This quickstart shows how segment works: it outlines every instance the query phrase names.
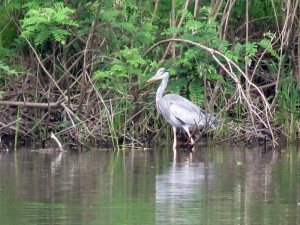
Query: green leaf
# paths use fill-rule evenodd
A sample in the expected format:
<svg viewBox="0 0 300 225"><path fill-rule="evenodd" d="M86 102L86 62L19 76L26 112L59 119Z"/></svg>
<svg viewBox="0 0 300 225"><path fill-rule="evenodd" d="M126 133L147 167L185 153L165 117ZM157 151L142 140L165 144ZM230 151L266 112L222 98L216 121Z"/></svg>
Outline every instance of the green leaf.
<svg viewBox="0 0 300 225"><path fill-rule="evenodd" d="M22 30L21 36L28 38L33 40L36 45L42 45L46 40L51 39L64 45L66 42L66 38L72 34L68 30L69 28L78 26L78 24L69 16L76 11L64 6L63 7L63 3L54 4L53 8L45 8L31 9L26 13L24 18L21 22L21 26Z"/></svg>
<svg viewBox="0 0 300 225"><path fill-rule="evenodd" d="M279 60L279 56L275 50L273 49L272 44L270 39L265 38L259 41L261 42L258 42L258 45L265 49L274 57Z"/></svg>
<svg viewBox="0 0 300 225"><path fill-rule="evenodd" d="M204 90L203 86L200 82L199 80L193 80L189 85L188 89L190 93L189 96L190 100L196 104L200 106L202 106L204 103Z"/></svg>
<svg viewBox="0 0 300 225"><path fill-rule="evenodd" d="M9 66L6 65L0 61L0 71L2 71L2 75L4 73L8 75L17 75L17 72L9 67ZM1 74L0 76L1 78Z"/></svg>
<svg viewBox="0 0 300 225"><path fill-rule="evenodd" d="M39 45L43 43L49 38L51 33L50 32L48 29L41 29L39 33L36 35L35 40L34 39L36 45Z"/></svg>

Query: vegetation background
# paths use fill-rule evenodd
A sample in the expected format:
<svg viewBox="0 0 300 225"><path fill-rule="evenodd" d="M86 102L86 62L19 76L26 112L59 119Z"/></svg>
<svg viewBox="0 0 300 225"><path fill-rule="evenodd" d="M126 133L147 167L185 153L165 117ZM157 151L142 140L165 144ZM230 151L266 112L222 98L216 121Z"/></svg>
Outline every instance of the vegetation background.
<svg viewBox="0 0 300 225"><path fill-rule="evenodd" d="M77 0L73 1L33 0L2 0L0 11L0 96L0 129L1 139L21 143L26 140L45 142L52 132L61 139L68 141L88 142L92 144L111 144L118 149L127 145L141 146L152 140L164 137L168 138L171 131L162 126L165 122L159 119L153 103L156 85L146 86L145 81L155 73L158 68L162 66L168 69L171 75L171 81L168 87L168 91L185 96L207 111L216 115L224 124L214 133L214 141L250 141L269 139L274 147L282 140L293 141L299 136L299 113L300 51L298 47L300 42L300 0L105 0L95 1Z"/></svg>

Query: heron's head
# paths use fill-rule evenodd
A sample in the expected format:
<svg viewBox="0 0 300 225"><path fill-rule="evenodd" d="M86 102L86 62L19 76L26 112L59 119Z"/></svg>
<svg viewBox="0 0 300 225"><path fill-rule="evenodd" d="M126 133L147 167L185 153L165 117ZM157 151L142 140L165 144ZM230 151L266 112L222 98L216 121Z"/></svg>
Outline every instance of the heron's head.
<svg viewBox="0 0 300 225"><path fill-rule="evenodd" d="M160 68L153 77L150 78L147 82L147 83L151 83L157 80L162 80L169 77L169 75L168 71L164 68Z"/></svg>

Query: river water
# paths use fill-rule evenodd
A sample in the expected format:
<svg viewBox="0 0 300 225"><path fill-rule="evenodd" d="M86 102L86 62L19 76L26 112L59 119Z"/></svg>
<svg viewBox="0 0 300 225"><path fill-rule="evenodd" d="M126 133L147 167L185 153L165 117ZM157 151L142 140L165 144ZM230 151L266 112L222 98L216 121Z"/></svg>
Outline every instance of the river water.
<svg viewBox="0 0 300 225"><path fill-rule="evenodd" d="M16 152L0 153L0 225L83 224L118 224L139 225L156 224L160 225L169 224L281 224L300 224L300 151L298 145L293 145L277 150L251 149L226 145L197 149L194 153L184 152L178 152L175 159L171 150L164 148L157 148L145 151L137 150L115 152L102 150L92 150L82 153L70 151L63 153L35 152L28 149L23 149Z"/></svg>

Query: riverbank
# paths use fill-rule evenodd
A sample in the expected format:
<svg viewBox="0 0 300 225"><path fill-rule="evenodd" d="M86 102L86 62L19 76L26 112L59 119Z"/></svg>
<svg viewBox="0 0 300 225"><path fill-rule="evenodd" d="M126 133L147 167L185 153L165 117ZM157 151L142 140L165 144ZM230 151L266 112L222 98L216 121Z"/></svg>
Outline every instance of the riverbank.
<svg viewBox="0 0 300 225"><path fill-rule="evenodd" d="M217 143L228 141L245 143L267 141L275 148L281 141L292 142L299 137L300 123L299 68L300 62L300 51L295 43L299 43L297 6L291 16L283 9L291 9L291 2L280 1L275 4L262 1L255 1L255 7L248 5L248 1L237 0L232 2L214 1L206 5L199 5L197 1L172 4L149 1L140 1L138 8L135 1L82 3L71 1L55 4L51 1L38 2L26 0L23 5L10 2L3 7L0 38L0 125L1 139L7 139L14 146L27 141L43 143L48 142L51 132L64 143L86 143L91 146L107 145L119 150L126 145L143 146L155 141L170 140L172 130L158 115L154 104L156 85L147 86L146 81L161 67L167 68L170 74L168 92L178 94L188 99L219 119L222 124L215 132L196 130L194 134L195 138L208 133L209 141ZM255 8L265 9L259 11L251 10ZM177 134L183 139L182 133Z"/></svg>

